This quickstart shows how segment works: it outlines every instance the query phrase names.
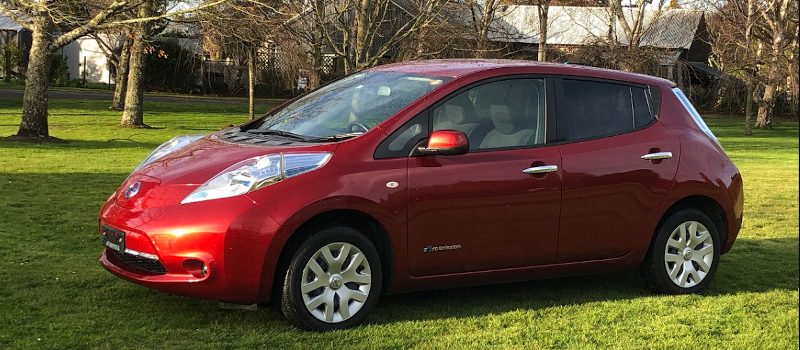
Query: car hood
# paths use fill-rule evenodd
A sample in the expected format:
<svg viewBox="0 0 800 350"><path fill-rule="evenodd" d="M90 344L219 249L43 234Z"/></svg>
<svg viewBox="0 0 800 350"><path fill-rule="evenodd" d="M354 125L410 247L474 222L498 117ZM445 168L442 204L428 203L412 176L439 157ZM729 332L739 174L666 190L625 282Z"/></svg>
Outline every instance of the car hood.
<svg viewBox="0 0 800 350"><path fill-rule="evenodd" d="M257 145L227 142L219 139L218 134L212 134L190 144L151 163L134 173L131 177L138 176L144 176L158 180L161 185L201 185L227 168L241 161L258 156L294 152L334 152L339 143L311 143L283 142L276 145Z"/></svg>

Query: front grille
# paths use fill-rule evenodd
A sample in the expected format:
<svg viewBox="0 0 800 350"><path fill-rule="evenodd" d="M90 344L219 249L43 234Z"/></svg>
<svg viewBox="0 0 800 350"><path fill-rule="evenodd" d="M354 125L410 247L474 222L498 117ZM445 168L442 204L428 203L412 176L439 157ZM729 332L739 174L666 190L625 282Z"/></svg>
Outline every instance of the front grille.
<svg viewBox="0 0 800 350"><path fill-rule="evenodd" d="M137 269L142 270L154 274L166 274L167 272L163 265L159 261L124 253L120 253L112 249L109 249L117 259L126 264Z"/></svg>

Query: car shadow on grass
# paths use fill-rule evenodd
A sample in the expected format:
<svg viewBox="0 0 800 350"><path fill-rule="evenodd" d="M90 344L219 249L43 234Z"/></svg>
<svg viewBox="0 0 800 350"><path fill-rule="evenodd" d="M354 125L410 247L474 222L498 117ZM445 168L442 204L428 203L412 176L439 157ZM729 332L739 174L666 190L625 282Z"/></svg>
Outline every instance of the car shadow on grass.
<svg viewBox="0 0 800 350"><path fill-rule="evenodd" d="M655 296L640 280L637 270L480 286L424 291L381 296L372 315L364 323L378 326L393 324L399 322L478 317L521 310L541 310L554 307L611 301L630 300ZM730 253L723 256L715 279L707 290L700 295L708 297L765 292L777 289L794 290L798 289L798 238L761 239L739 239ZM220 310L216 301L167 295L125 283L119 283L114 289L119 308L132 316L130 307L135 305L136 312L157 317L168 323L162 326L182 328L188 320L225 323L234 328L247 327L255 322L271 332L281 332L294 330L283 318L274 305L260 304L257 312L234 310ZM169 315L182 314L183 318L174 318Z"/></svg>
<svg viewBox="0 0 800 350"><path fill-rule="evenodd" d="M634 270L493 285L416 292L383 296L378 302L374 316L368 319L368 323L383 324L405 321L471 317L503 313L522 309L535 310L567 305L576 305L597 302L643 298L655 295L641 283L638 271ZM798 238L756 239L738 239L730 253L723 255L716 275L708 289L700 294L704 296L716 296L764 292L777 289L797 290L800 271L797 266L798 256Z"/></svg>

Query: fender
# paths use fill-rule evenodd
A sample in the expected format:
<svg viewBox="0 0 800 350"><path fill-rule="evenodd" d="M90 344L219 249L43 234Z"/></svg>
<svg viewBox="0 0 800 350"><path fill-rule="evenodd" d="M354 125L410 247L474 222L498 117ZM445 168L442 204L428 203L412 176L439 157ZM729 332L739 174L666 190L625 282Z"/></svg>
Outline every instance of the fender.
<svg viewBox="0 0 800 350"><path fill-rule="evenodd" d="M388 234L390 246L395 256L396 268L405 269L405 263L406 255L401 253L406 251L405 222L406 218L405 211L400 215L394 215L383 206L366 198L354 196L335 196L314 202L302 208L289 217L279 228L271 242L264 257L260 280L261 280L258 299L261 303L271 300L272 285L277 272L279 259L290 237L305 223L317 216L335 210L344 209L362 212L374 218L381 224Z"/></svg>

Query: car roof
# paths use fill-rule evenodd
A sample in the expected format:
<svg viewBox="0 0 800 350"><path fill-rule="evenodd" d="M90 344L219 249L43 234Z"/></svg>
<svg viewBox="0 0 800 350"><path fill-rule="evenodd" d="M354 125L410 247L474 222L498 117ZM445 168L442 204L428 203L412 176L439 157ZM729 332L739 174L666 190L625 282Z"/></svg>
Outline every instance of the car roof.
<svg viewBox="0 0 800 350"><path fill-rule="evenodd" d="M456 78L480 72L491 70L499 70L498 75L513 74L546 74L578 76L627 81L650 85L670 87L676 86L673 82L653 76L585 66L581 65L519 60L487 59L437 59L435 60L428 60L408 61L384 65L371 68L371 70L389 71L451 77Z"/></svg>

